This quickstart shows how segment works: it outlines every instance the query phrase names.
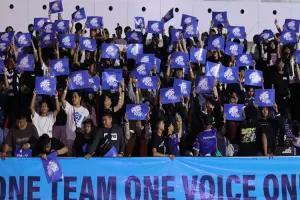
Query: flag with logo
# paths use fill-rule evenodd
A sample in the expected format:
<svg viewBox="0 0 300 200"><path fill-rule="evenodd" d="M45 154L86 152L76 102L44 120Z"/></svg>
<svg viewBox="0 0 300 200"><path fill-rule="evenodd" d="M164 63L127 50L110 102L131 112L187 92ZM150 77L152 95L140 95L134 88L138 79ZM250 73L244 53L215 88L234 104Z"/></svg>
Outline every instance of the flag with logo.
<svg viewBox="0 0 300 200"><path fill-rule="evenodd" d="M197 76L195 83L196 92L200 94L211 93L215 84L215 78L211 76Z"/></svg>
<svg viewBox="0 0 300 200"><path fill-rule="evenodd" d="M103 18L100 16L88 16L86 22L86 27L90 29L99 29L103 27Z"/></svg>
<svg viewBox="0 0 300 200"><path fill-rule="evenodd" d="M149 106L145 103L141 104L127 104L126 107L126 112L128 120L146 120L147 116L149 112Z"/></svg>
<svg viewBox="0 0 300 200"><path fill-rule="evenodd" d="M44 25L44 23L48 21L50 19L46 18L34 18L34 29L35 31L39 31Z"/></svg>
<svg viewBox="0 0 300 200"><path fill-rule="evenodd" d="M164 16L161 20L164 24L165 23L172 19L173 17L174 19L174 10L172 7Z"/></svg>
<svg viewBox="0 0 300 200"><path fill-rule="evenodd" d="M268 29L267 29L263 30L263 31L260 35L260 39L264 42L274 37L274 32L273 34L272 30Z"/></svg>
<svg viewBox="0 0 300 200"><path fill-rule="evenodd" d="M182 52L175 52L171 54L171 68L187 68L189 64L189 57L188 53Z"/></svg>
<svg viewBox="0 0 300 200"><path fill-rule="evenodd" d="M15 37L15 43L16 47L20 48L23 47L27 47L32 45L31 41L31 37L30 33L18 33L20 34L16 34Z"/></svg>
<svg viewBox="0 0 300 200"><path fill-rule="evenodd" d="M59 38L59 46L62 48L71 49L75 48L75 35L73 34L63 34L65 35L60 35Z"/></svg>
<svg viewBox="0 0 300 200"><path fill-rule="evenodd" d="M197 22L193 22L193 23L187 25L183 27L183 34L185 38L196 37L198 37L199 33L198 32L198 24Z"/></svg>
<svg viewBox="0 0 300 200"><path fill-rule="evenodd" d="M19 72L23 72L27 71L28 72L32 72L34 69L34 55L32 54L23 54L18 56L16 64L16 68Z"/></svg>
<svg viewBox="0 0 300 200"><path fill-rule="evenodd" d="M80 70L82 71L77 71L70 73L69 77L68 78L69 82L68 83L69 90L87 89L90 88L89 77L88 71L86 70Z"/></svg>
<svg viewBox="0 0 300 200"><path fill-rule="evenodd" d="M49 2L49 13L52 14L56 13L63 12L63 8L62 1L60 0L54 0L56 1Z"/></svg>
<svg viewBox="0 0 300 200"><path fill-rule="evenodd" d="M170 34L171 34L170 39L171 39L171 43L177 42L178 41L182 39L183 38L183 34L181 29L178 29L172 28Z"/></svg>
<svg viewBox="0 0 300 200"><path fill-rule="evenodd" d="M295 51L294 56L295 56L295 60L297 64L300 64L300 50L296 50L298 51Z"/></svg>
<svg viewBox="0 0 300 200"><path fill-rule="evenodd" d="M153 65L149 63L138 63L137 65L136 63L136 68L132 71L132 75L137 78L142 76L146 76L150 75L150 73L152 69Z"/></svg>
<svg viewBox="0 0 300 200"><path fill-rule="evenodd" d="M109 151L106 152L104 156L105 157L117 157L118 153L116 148L113 146L112 146Z"/></svg>
<svg viewBox="0 0 300 200"><path fill-rule="evenodd" d="M190 62L195 63L199 63L204 64L206 63L207 51L206 49L200 48L191 47L190 50Z"/></svg>
<svg viewBox="0 0 300 200"><path fill-rule="evenodd" d="M163 23L159 21L148 21L147 27L147 31L148 33L157 34L163 33Z"/></svg>
<svg viewBox="0 0 300 200"><path fill-rule="evenodd" d="M225 84L229 84L238 83L239 81L239 71L238 67L223 67L223 68L220 73L220 79L221 83Z"/></svg>
<svg viewBox="0 0 300 200"><path fill-rule="evenodd" d="M45 48L48 47L53 46L55 38L55 34L53 33L43 33L42 35L41 33L40 40L40 46L41 48Z"/></svg>
<svg viewBox="0 0 300 200"><path fill-rule="evenodd" d="M227 41L226 44L225 50L225 54L229 55L230 56L235 56L239 55L243 53L244 45L242 44L234 43L236 42Z"/></svg>
<svg viewBox="0 0 300 200"><path fill-rule="evenodd" d="M155 61L154 57L155 58L154 54L140 54L137 56L136 63L148 63L152 65L153 65Z"/></svg>
<svg viewBox="0 0 300 200"><path fill-rule="evenodd" d="M44 95L48 95L52 96L55 95L56 91L56 78L54 77L35 77L35 89L37 94Z"/></svg>
<svg viewBox="0 0 300 200"><path fill-rule="evenodd" d="M0 40L1 44L3 42L9 44L11 44L14 36L14 32L12 31L8 32L4 32L0 33Z"/></svg>
<svg viewBox="0 0 300 200"><path fill-rule="evenodd" d="M288 31L299 32L299 20L293 19L285 19L285 22L283 26L284 27L284 31Z"/></svg>
<svg viewBox="0 0 300 200"><path fill-rule="evenodd" d="M8 43L4 42L0 42L0 52L5 52L7 49L9 45Z"/></svg>
<svg viewBox="0 0 300 200"><path fill-rule="evenodd" d="M196 17L184 14L182 14L181 22L181 26L184 27L190 24L194 23L198 23L198 19Z"/></svg>
<svg viewBox="0 0 300 200"><path fill-rule="evenodd" d="M97 76L90 77L89 80L90 87L93 91L94 92L98 92L98 91L100 87L100 77L96 75Z"/></svg>
<svg viewBox="0 0 300 200"><path fill-rule="evenodd" d="M30 149L23 149L19 146L21 145L16 145L15 148L14 153L14 157L21 158L25 158L32 157L32 150Z"/></svg>
<svg viewBox="0 0 300 200"><path fill-rule="evenodd" d="M251 54L240 54L239 56L238 54L236 61L236 65L237 67L246 66L253 66L254 64L254 62Z"/></svg>
<svg viewBox="0 0 300 200"><path fill-rule="evenodd" d="M160 91L160 100L161 104L166 104L177 103L181 101L179 88L161 88Z"/></svg>
<svg viewBox="0 0 300 200"><path fill-rule="evenodd" d="M134 43L143 43L142 34L142 32L138 31L129 31L126 36L127 36L127 41L129 44Z"/></svg>
<svg viewBox="0 0 300 200"><path fill-rule="evenodd" d="M242 104L224 104L224 112L225 118L226 120L235 121L243 121L244 119L243 109L244 105Z"/></svg>
<svg viewBox="0 0 300 200"><path fill-rule="evenodd" d="M50 22L45 22L44 25L41 30L42 30L43 33L52 33L53 31L54 23Z"/></svg>
<svg viewBox="0 0 300 200"><path fill-rule="evenodd" d="M81 8L79 9L72 14L72 20L73 22L77 22L86 18L85 9L83 8Z"/></svg>
<svg viewBox="0 0 300 200"><path fill-rule="evenodd" d="M60 76L69 75L69 60L68 58L65 58L61 59L54 59L49 61L49 65L50 71L51 76Z"/></svg>
<svg viewBox="0 0 300 200"><path fill-rule="evenodd" d="M275 103L275 90L273 89L256 89L255 92L255 105L257 105L259 107L273 107Z"/></svg>
<svg viewBox="0 0 300 200"><path fill-rule="evenodd" d="M225 40L223 36L213 35L214 36L209 36L208 41L208 50L222 50L223 52L224 48Z"/></svg>
<svg viewBox="0 0 300 200"><path fill-rule="evenodd" d="M96 40L94 39L89 38L85 37L79 37L79 41L80 47L81 50L94 51L96 50Z"/></svg>
<svg viewBox="0 0 300 200"><path fill-rule="evenodd" d="M184 80L180 79L176 79L175 77L173 84L173 88L179 88L181 98L182 97L189 97L191 92L191 81Z"/></svg>
<svg viewBox="0 0 300 200"><path fill-rule="evenodd" d="M227 27L227 35L228 39L245 39L246 37L245 27L243 26L231 26Z"/></svg>
<svg viewBox="0 0 300 200"><path fill-rule="evenodd" d="M134 17L134 21L135 29L138 29L145 28L145 26L144 17Z"/></svg>
<svg viewBox="0 0 300 200"><path fill-rule="evenodd" d="M106 70L103 72L102 73L102 89L105 90L114 90L118 89L120 83L123 78L122 75L122 70L112 69L110 70Z"/></svg>
<svg viewBox="0 0 300 200"><path fill-rule="evenodd" d="M285 32L281 32L280 37L280 43L284 45L289 44L296 44L297 42L297 36L296 32L290 31L283 31Z"/></svg>
<svg viewBox="0 0 300 200"><path fill-rule="evenodd" d="M244 84L248 86L256 86L261 87L263 84L263 72L258 70L245 70L245 80Z"/></svg>
<svg viewBox="0 0 300 200"><path fill-rule="evenodd" d="M47 159L42 159L42 162L43 166L46 176L48 183L58 182L59 181L63 179L63 174L62 169L58 160L57 153L56 151L55 151L47 155Z"/></svg>
<svg viewBox="0 0 300 200"><path fill-rule="evenodd" d="M137 83L137 87L141 89L147 89L156 90L158 87L158 77L156 76L138 76Z"/></svg>
<svg viewBox="0 0 300 200"><path fill-rule="evenodd" d="M127 55L127 59L136 59L138 55L144 54L143 53L143 45L141 44L128 44L126 49Z"/></svg>
<svg viewBox="0 0 300 200"><path fill-rule="evenodd" d="M70 24L69 20L55 20L53 28L54 31L60 33L64 33L68 32L69 28L69 22Z"/></svg>
<svg viewBox="0 0 300 200"><path fill-rule="evenodd" d="M222 67L223 67L221 63L217 63L209 62L209 60L206 64L205 73L206 71L205 76L211 76L217 79L220 77L220 73L222 69Z"/></svg>
<svg viewBox="0 0 300 200"><path fill-rule="evenodd" d="M4 64L4 60L0 59L0 74L4 74L4 70L5 66Z"/></svg>
<svg viewBox="0 0 300 200"><path fill-rule="evenodd" d="M114 44L104 43L103 42L101 49L101 56L102 58L111 59L118 59L119 57L119 50L118 46Z"/></svg>
<svg viewBox="0 0 300 200"><path fill-rule="evenodd" d="M224 24L222 25L227 26L228 19L227 18L227 12L212 12L212 19L214 27L217 27L218 24Z"/></svg>

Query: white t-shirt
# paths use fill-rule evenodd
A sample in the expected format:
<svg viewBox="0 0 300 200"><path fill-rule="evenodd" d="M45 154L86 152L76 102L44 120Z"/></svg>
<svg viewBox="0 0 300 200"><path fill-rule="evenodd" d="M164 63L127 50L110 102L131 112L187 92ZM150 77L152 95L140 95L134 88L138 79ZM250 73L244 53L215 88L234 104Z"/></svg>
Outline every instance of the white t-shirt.
<svg viewBox="0 0 300 200"><path fill-rule="evenodd" d="M53 126L56 120L56 119L52 112L49 112L47 116L42 116L35 112L33 116L32 114L32 122L33 124L36 128L38 132L39 137L40 136L44 134L48 134L51 139L52 137L52 132Z"/></svg>
<svg viewBox="0 0 300 200"><path fill-rule="evenodd" d="M75 140L76 135L75 134L76 127L77 127L81 128L83 120L89 117L89 111L85 108L83 106L77 107L72 106L72 105L67 102L66 101L66 105L64 109L66 113L67 117L66 128L66 134L67 140ZM75 120L74 118L75 115Z"/></svg>

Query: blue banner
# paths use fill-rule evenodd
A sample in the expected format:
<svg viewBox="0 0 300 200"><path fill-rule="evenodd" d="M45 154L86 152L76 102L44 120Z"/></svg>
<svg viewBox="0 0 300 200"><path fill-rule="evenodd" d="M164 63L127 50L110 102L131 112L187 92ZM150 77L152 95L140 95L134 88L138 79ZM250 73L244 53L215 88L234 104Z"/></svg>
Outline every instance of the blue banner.
<svg viewBox="0 0 300 200"><path fill-rule="evenodd" d="M66 33L68 31L69 27L69 20L56 20L54 23L54 27L53 27L55 32L64 33Z"/></svg>
<svg viewBox="0 0 300 200"><path fill-rule="evenodd" d="M174 199L178 200L205 199L298 199L300 190L299 184L300 180L299 171L300 157L276 157L270 160L268 157L248 158L191 158L179 157L172 160L165 158L95 158L88 160L81 158L71 158L59 160L64 176L63 180L52 184L48 183L42 165L41 159L37 158L28 158L24 159L12 158L8 158L4 161L0 161L0 187L1 185L0 195L1 199L41 199L45 200L58 199L146 199Z"/></svg>
<svg viewBox="0 0 300 200"><path fill-rule="evenodd" d="M147 28L147 32L150 33L155 34L159 34L163 32L163 23L159 21L148 21Z"/></svg>
<svg viewBox="0 0 300 200"><path fill-rule="evenodd" d="M101 16L88 16L86 22L86 27L92 29L97 29L102 28L103 24L103 20Z"/></svg>

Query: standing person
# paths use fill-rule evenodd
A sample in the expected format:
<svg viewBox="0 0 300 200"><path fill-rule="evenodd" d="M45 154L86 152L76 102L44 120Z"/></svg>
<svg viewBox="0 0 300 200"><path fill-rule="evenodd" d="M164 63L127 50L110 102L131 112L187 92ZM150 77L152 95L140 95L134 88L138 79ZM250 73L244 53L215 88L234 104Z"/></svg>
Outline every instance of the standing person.
<svg viewBox="0 0 300 200"><path fill-rule="evenodd" d="M121 157L124 155L125 145L124 139L124 135L123 131L121 127L112 123L113 120L111 111L106 111L103 113L102 120L103 128L100 128L96 134L93 142L90 146L89 153L84 157L89 158L95 154L99 154L100 156L104 156L110 149L114 147L116 149L117 155L117 156Z"/></svg>
<svg viewBox="0 0 300 200"><path fill-rule="evenodd" d="M36 128L35 127L35 126L30 123L28 123L25 115L21 114L21 115L17 117L16 127L10 129L4 143L2 151L2 157L4 160L6 156L12 156L14 151L19 147L19 148L26 149L30 149L35 143L38 137L38 133Z"/></svg>
<svg viewBox="0 0 300 200"><path fill-rule="evenodd" d="M65 90L62 97L62 104L67 116L66 131L66 138L67 144L66 144L69 150L69 154L72 153L72 148L76 135L76 131L81 132L82 122L89 117L89 113L87 109L82 106L81 105L81 96L79 92L73 92L72 97L72 105L68 102L66 101L67 89L65 89Z"/></svg>
<svg viewBox="0 0 300 200"><path fill-rule="evenodd" d="M30 106L31 112L31 117L33 125L36 127L39 135L40 136L43 134L48 134L51 139L53 135L52 133L53 127L53 126L56 120L56 117L60 109L57 92L55 96L56 110L55 108L54 112L49 112L49 107L47 102L45 101L41 101L40 104L40 109L38 114L35 109L36 97L37 95L35 91L34 90L31 104L31 108Z"/></svg>

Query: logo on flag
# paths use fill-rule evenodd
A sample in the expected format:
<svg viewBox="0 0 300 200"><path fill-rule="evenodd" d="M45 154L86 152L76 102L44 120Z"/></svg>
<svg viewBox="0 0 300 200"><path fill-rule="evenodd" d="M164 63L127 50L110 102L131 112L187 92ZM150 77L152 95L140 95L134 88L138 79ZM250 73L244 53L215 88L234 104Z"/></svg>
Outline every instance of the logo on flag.
<svg viewBox="0 0 300 200"><path fill-rule="evenodd" d="M28 33L20 33L22 34L17 34L16 37L16 46L20 48L21 47L26 47L31 46L31 35Z"/></svg>
<svg viewBox="0 0 300 200"><path fill-rule="evenodd" d="M119 57L119 50L118 46L117 46L114 44L103 43L102 46L102 58L118 59Z"/></svg>
<svg viewBox="0 0 300 200"><path fill-rule="evenodd" d="M52 153L48 155L46 160L42 159L42 163L44 168L48 183L55 182L56 182L62 179L63 177L62 171L60 165L58 161L57 154L56 152L52 152Z"/></svg>
<svg viewBox="0 0 300 200"><path fill-rule="evenodd" d="M106 90L117 89L121 80L122 80L122 71L118 70L108 70L103 72L102 73L102 89Z"/></svg>
<svg viewBox="0 0 300 200"><path fill-rule="evenodd" d="M84 8L80 8L80 9L73 13L72 16L72 21L75 22L79 21L86 18L86 16Z"/></svg>
<svg viewBox="0 0 300 200"><path fill-rule="evenodd" d="M297 36L295 32L289 31L287 32L282 32L280 36L280 42L283 44L293 44L297 43Z"/></svg>
<svg viewBox="0 0 300 200"><path fill-rule="evenodd" d="M71 73L69 77L69 89L72 90L81 89L85 89L90 88L89 79L88 71L87 70L84 70L80 71L76 71Z"/></svg>
<svg viewBox="0 0 300 200"><path fill-rule="evenodd" d="M144 28L145 27L144 18L142 17L135 17L134 20L135 28L137 29Z"/></svg>
<svg viewBox="0 0 300 200"><path fill-rule="evenodd" d="M174 52L173 54L172 52L171 59L171 67L174 68L184 68L188 66L189 59L189 55L187 53L181 52Z"/></svg>
<svg viewBox="0 0 300 200"><path fill-rule="evenodd" d="M75 38L74 34L67 34L63 35L60 35L59 39L59 43L60 47L64 48L71 49L75 47Z"/></svg>
<svg viewBox="0 0 300 200"><path fill-rule="evenodd" d="M212 12L212 20L215 28L218 24L219 24L222 23L220 24L227 25L225 24L227 21L227 12Z"/></svg>
<svg viewBox="0 0 300 200"><path fill-rule="evenodd" d="M186 27L188 25L193 23L197 24L198 23L198 19L196 17L187 15L185 14L183 14L181 20L181 25L182 27Z"/></svg>
<svg viewBox="0 0 300 200"><path fill-rule="evenodd" d="M210 36L208 40L208 50L224 50L224 46L225 40L223 36Z"/></svg>
<svg viewBox="0 0 300 200"><path fill-rule="evenodd" d="M149 110L149 108L147 104L127 104L126 107L126 112L128 120L145 120L148 114Z"/></svg>
<svg viewBox="0 0 300 200"><path fill-rule="evenodd" d="M102 27L103 26L103 22L102 17L98 16L88 16L86 22L86 27L92 29L98 29Z"/></svg>
<svg viewBox="0 0 300 200"><path fill-rule="evenodd" d="M220 76L220 79L222 83L230 84L233 83L238 83L238 67L223 67L223 70Z"/></svg>
<svg viewBox="0 0 300 200"><path fill-rule="evenodd" d="M157 34L162 33L163 29L163 23L159 21L148 21L147 30L148 34L149 33Z"/></svg>
<svg viewBox="0 0 300 200"><path fill-rule="evenodd" d="M256 70L246 70L245 73L245 85L256 86L262 86L262 82L263 80L262 75L262 71Z"/></svg>
<svg viewBox="0 0 300 200"><path fill-rule="evenodd" d="M69 73L69 59L67 58L63 58L65 59L60 59L50 60L49 63L49 67L51 70L51 75L53 76L57 76L68 75Z"/></svg>
<svg viewBox="0 0 300 200"><path fill-rule="evenodd" d="M136 56L143 53L143 45L141 44L130 44L128 45L127 46L127 50L126 48L127 54L127 59L135 59L138 57Z"/></svg>
<svg viewBox="0 0 300 200"><path fill-rule="evenodd" d="M58 13L58 12L62 12L63 10L62 4L61 0L57 0L57 1L50 2L49 5L50 10L49 8L49 10L51 14Z"/></svg>
<svg viewBox="0 0 300 200"><path fill-rule="evenodd" d="M48 18L34 18L34 30L37 31L41 29L44 25L44 23L48 21Z"/></svg>
<svg viewBox="0 0 300 200"><path fill-rule="evenodd" d="M224 104L224 111L226 120L236 121L240 121L244 120L243 111L243 106L245 105L241 104Z"/></svg>
<svg viewBox="0 0 300 200"><path fill-rule="evenodd" d="M23 55L19 55L17 61L17 67L18 71L22 72L25 71L33 71L34 67L34 56L31 54L25 54Z"/></svg>
<svg viewBox="0 0 300 200"><path fill-rule="evenodd" d="M205 64L206 62L207 51L206 49L191 47L190 50L190 61L194 63L198 63Z"/></svg>
<svg viewBox="0 0 300 200"><path fill-rule="evenodd" d="M254 64L253 59L251 54L240 54L242 55L238 55L237 59L237 63L236 64L238 67L243 66L253 66Z"/></svg>
<svg viewBox="0 0 300 200"><path fill-rule="evenodd" d="M81 50L94 51L96 50L96 40L94 39L92 39L84 37L80 37L79 40L80 44L80 48Z"/></svg>
<svg viewBox="0 0 300 200"><path fill-rule="evenodd" d="M143 89L150 89L154 90L157 89L158 79L156 76L143 76L141 77L136 77L138 78L138 82L137 87Z"/></svg>
<svg viewBox="0 0 300 200"><path fill-rule="evenodd" d="M54 95L56 91L56 78L54 77L36 77L35 84L35 89L37 94L48 95Z"/></svg>
<svg viewBox="0 0 300 200"><path fill-rule="evenodd" d="M216 78L219 78L220 76L221 65L222 64L218 63L207 62L206 65L206 76L212 76Z"/></svg>
<svg viewBox="0 0 300 200"><path fill-rule="evenodd" d="M164 104L175 103L180 102L180 92L177 90L180 88L161 88L160 93L160 100L162 104Z"/></svg>
<svg viewBox="0 0 300 200"><path fill-rule="evenodd" d="M191 91L191 82L189 81L184 80L180 79L174 79L174 83L173 86L174 88L178 87L180 92L180 95L186 97L188 97L190 95Z"/></svg>
<svg viewBox="0 0 300 200"><path fill-rule="evenodd" d="M214 86L214 81L215 83L214 77L202 76L198 76L196 80L196 92L199 93L210 93L212 90Z"/></svg>
<svg viewBox="0 0 300 200"><path fill-rule="evenodd" d="M259 107L272 107L274 105L275 101L275 90L273 89L256 89L255 92L255 104Z"/></svg>
<svg viewBox="0 0 300 200"><path fill-rule="evenodd" d="M230 56L236 56L240 54L242 54L243 50L243 44L239 44L234 42L228 41L226 43L225 53Z"/></svg>

